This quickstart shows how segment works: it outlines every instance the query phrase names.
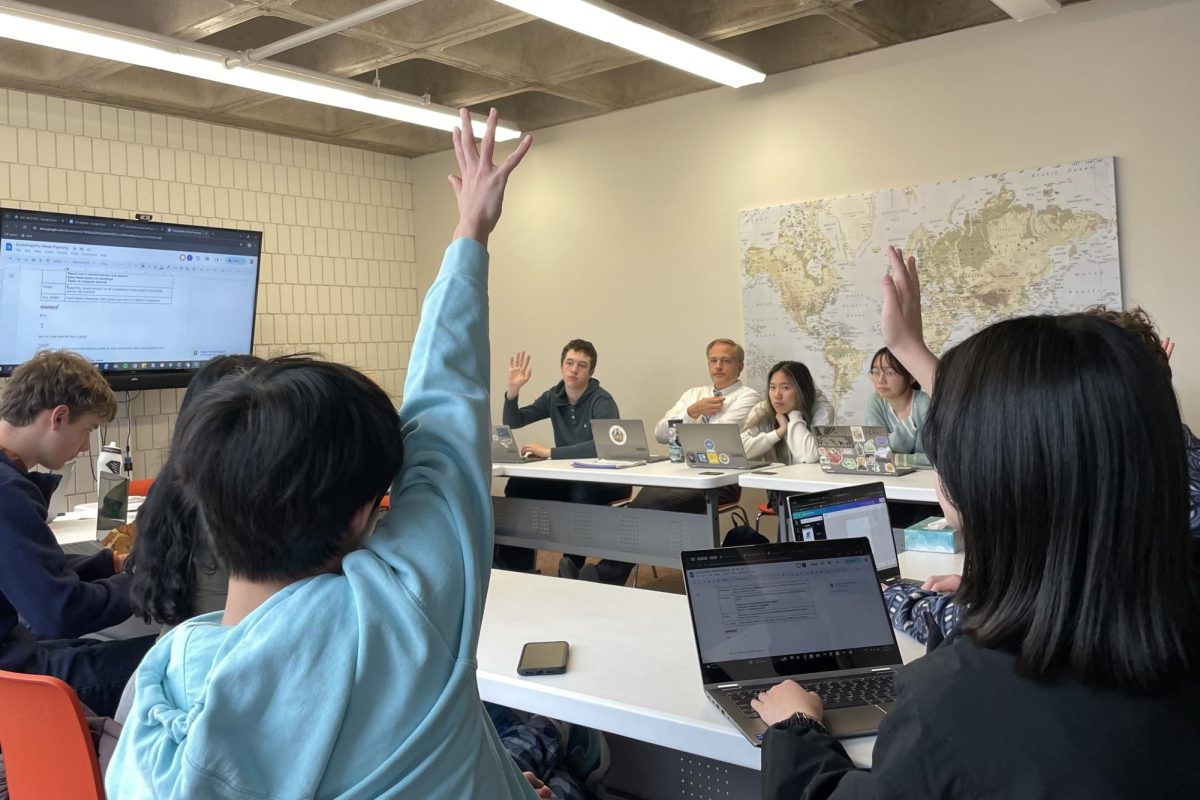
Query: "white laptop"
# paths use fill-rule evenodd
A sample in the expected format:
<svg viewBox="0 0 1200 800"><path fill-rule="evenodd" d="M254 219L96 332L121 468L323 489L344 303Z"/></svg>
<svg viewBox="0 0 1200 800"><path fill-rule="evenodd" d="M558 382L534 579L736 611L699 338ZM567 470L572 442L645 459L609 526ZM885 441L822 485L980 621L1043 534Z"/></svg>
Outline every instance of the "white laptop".
<svg viewBox="0 0 1200 800"><path fill-rule="evenodd" d="M757 469L774 463L766 460L748 460L741 439L739 426L735 424L711 423L707 424L683 424L676 427L680 446L684 453L684 461L689 467L699 469Z"/></svg>

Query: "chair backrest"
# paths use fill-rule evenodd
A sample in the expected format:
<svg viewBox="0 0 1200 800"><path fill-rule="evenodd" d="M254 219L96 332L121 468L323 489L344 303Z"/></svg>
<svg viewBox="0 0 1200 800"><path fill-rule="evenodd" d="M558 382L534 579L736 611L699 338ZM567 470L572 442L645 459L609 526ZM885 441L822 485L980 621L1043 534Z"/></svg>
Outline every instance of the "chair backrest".
<svg viewBox="0 0 1200 800"><path fill-rule="evenodd" d="M154 482L153 478L132 480L129 486L129 492L130 496L136 496L145 497L148 493L150 488Z"/></svg>
<svg viewBox="0 0 1200 800"><path fill-rule="evenodd" d="M67 684L54 677L0 671L0 740L9 792L14 800L45 798L69 798L73 800L103 800L104 794L102 778L90 731L84 718L79 700Z"/></svg>

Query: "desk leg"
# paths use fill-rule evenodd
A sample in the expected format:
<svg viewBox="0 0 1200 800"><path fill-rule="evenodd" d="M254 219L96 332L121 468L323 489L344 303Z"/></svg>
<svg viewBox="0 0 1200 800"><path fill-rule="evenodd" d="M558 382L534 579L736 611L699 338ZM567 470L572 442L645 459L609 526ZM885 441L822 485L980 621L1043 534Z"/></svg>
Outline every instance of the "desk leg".
<svg viewBox="0 0 1200 800"><path fill-rule="evenodd" d="M713 540L713 547L720 547L721 543L721 535L719 513L719 503L718 490L714 489L703 490L708 517L711 521Z"/></svg>

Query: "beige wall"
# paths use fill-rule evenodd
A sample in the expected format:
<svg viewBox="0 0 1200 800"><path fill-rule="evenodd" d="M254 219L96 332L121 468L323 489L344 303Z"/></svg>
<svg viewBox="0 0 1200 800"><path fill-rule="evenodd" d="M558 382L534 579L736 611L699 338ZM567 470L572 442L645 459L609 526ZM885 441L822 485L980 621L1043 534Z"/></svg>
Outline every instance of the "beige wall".
<svg viewBox="0 0 1200 800"><path fill-rule="evenodd" d="M612 391L625 415L656 419L684 388L704 382L703 345L717 335L742 337L737 214L742 209L1111 155L1117 157L1119 227L1126 304L1142 303L1179 345L1175 355L1176 384L1187 417L1200 422L1200 316L1192 310L1200 294L1195 233L1200 214L1200 46L1200 3L1159 0L1096 0L1035 21L996 24L770 77L759 88L715 90L538 132L527 162L513 179L504 218L492 244L493 388L503 391L507 355L518 348L532 350L538 391L557 378L558 348L572 336L591 338L600 350L598 377ZM455 208L445 177L453 167L450 153L413 161L419 284L428 287L454 223Z"/></svg>
<svg viewBox="0 0 1200 800"><path fill-rule="evenodd" d="M414 331L417 306L411 188L408 159L155 114L0 89L0 202L9 207L130 218L134 212L149 212L159 221L261 230L264 237L254 344L257 355L299 351L314 351L370 372L393 397L399 399ZM168 448L183 390L119 393L119 419L107 429L107 438L124 445L130 415L136 478L156 475ZM88 458L79 459L74 484L66 487L69 505L96 498Z"/></svg>

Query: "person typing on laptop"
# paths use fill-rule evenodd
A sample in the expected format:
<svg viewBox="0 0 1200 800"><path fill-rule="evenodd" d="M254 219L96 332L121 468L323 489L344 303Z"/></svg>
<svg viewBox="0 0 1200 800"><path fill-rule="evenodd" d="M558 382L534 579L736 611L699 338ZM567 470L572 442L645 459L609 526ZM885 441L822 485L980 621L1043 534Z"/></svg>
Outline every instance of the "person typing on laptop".
<svg viewBox="0 0 1200 800"><path fill-rule="evenodd" d="M94 366L81 356L67 351L43 351L15 369L0 395L0 658L0 670L57 676L72 686L84 704L100 715L112 715L124 686L154 637L104 642L75 638L118 624L131 616L129 575L121 573L124 558L107 549L87 556L65 555L47 523L47 503L60 482L58 476L31 470L37 466L57 470L88 448L88 435L116 415L114 393Z"/></svg>
<svg viewBox="0 0 1200 800"><path fill-rule="evenodd" d="M592 428L592 419L613 419L621 417L616 402L594 377L599 356L592 342L574 338L563 347L560 360L561 380L528 405L519 406L519 392L531 380L530 356L522 351L511 359L503 410L503 423L515 430L549 417L553 428L555 445L552 449L537 443L524 444L521 449L537 457L560 459L594 458L596 454ZM629 496L630 486L621 485L517 477L509 479L505 488L505 496L599 505ZM536 562L536 550L508 545L496 545L495 550L495 567L518 571L532 571ZM585 562L585 556L567 554L559 561L559 577L575 578Z"/></svg>
<svg viewBox="0 0 1200 800"><path fill-rule="evenodd" d="M1168 378L1137 338L1107 320L1084 314L1017 318L992 325L947 352L939 364L923 341L916 263L890 247L891 274L884 278L883 337L891 350L926 387L936 381L925 439L942 508L950 522L964 532L965 567L959 592L964 610L961 624L936 650L902 669L897 679L897 705L880 726L871 771L858 770L823 727L821 699L788 681L752 700L752 707L768 725L763 752L763 797L1192 797L1198 791L1194 768L1200 754L1194 723L1200 711L1200 607L1190 549L1187 464L1178 404Z"/></svg>

